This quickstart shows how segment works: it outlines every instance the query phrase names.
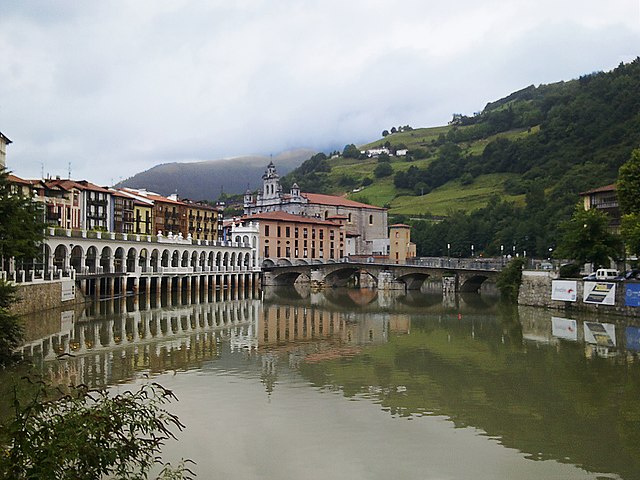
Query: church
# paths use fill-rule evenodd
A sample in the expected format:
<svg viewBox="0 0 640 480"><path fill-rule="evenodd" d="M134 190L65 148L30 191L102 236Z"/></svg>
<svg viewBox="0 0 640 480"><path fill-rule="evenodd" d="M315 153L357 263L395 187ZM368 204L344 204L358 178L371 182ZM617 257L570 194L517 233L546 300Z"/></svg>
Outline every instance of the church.
<svg viewBox="0 0 640 480"><path fill-rule="evenodd" d="M250 191L246 192L244 198L244 213L247 217L268 212L284 212L289 214L335 222L344 226L346 236L345 255L369 256L388 255L389 251L389 241L386 209L336 196L321 194L300 192L298 185L294 183L289 193L284 193L280 184L280 178L276 171L275 165L270 162L262 178L264 183L256 196Z"/></svg>

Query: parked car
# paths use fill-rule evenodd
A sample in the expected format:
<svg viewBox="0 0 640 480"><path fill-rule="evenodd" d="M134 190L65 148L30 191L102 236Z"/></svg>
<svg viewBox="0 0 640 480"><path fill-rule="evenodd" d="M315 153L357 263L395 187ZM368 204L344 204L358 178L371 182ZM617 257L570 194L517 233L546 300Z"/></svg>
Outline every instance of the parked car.
<svg viewBox="0 0 640 480"><path fill-rule="evenodd" d="M583 277L583 280L596 280L596 273L594 272L588 275Z"/></svg>
<svg viewBox="0 0 640 480"><path fill-rule="evenodd" d="M632 270L623 272L623 273L615 278L615 280L621 281L632 280L640 279L640 269L634 269Z"/></svg>

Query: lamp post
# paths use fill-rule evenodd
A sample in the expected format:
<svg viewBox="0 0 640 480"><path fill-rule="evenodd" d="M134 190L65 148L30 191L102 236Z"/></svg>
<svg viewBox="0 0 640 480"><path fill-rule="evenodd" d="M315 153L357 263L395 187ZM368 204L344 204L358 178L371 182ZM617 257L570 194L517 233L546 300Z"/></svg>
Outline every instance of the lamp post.
<svg viewBox="0 0 640 480"><path fill-rule="evenodd" d="M449 259L450 257L450 252L451 244L449 243L447 243L447 253L448 251L447 255Z"/></svg>
<svg viewBox="0 0 640 480"><path fill-rule="evenodd" d="M471 256L473 259L474 255L474 246L475 245L471 244Z"/></svg>
<svg viewBox="0 0 640 480"><path fill-rule="evenodd" d="M501 265L504 266L504 245L502 244L500 245L501 259Z"/></svg>

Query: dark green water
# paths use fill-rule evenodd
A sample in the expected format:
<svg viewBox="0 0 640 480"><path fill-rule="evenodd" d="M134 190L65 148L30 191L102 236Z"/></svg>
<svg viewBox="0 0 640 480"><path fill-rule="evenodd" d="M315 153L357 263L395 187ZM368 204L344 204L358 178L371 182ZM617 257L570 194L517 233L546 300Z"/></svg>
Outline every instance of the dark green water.
<svg viewBox="0 0 640 480"><path fill-rule="evenodd" d="M30 320L29 353L52 381L125 389L150 377L174 391L180 400L170 407L187 427L165 450L166 459L193 458L199 478L279 479L582 479L611 478L640 479L640 369L637 338L640 321L609 317L577 317L543 310L502 306L493 295L474 295L445 298L437 294L392 294L367 290L331 290L325 294L290 290L267 290L260 299L241 298L156 306L145 301L105 304L78 312L55 312ZM55 356L62 351L74 355L61 360Z"/></svg>

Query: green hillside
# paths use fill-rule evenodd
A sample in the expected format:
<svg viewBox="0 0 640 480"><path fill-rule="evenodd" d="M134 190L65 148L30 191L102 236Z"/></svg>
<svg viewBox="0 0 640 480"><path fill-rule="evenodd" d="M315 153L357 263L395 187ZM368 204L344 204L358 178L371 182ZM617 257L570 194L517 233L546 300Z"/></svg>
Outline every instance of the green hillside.
<svg viewBox="0 0 640 480"><path fill-rule="evenodd" d="M347 195L351 198L389 208L390 215L400 216L403 221L416 216L430 218L437 223L414 224L420 254L439 254L446 236L455 245L460 244L458 251L462 256L471 242L487 253L495 253L501 245L519 246L524 250L542 255L555 245L558 224L568 218L582 191L614 182L620 165L629 159L631 151L640 145L640 58L608 72L593 73L571 81L528 87L489 104L475 116L454 115L449 125L429 128L398 127L378 140L362 146L346 146L341 155L316 154L282 180L286 189L295 180L303 190ZM373 158L360 155L358 151L385 146L393 153L397 149L408 149L408 155ZM435 231L441 240L423 238Z"/></svg>

